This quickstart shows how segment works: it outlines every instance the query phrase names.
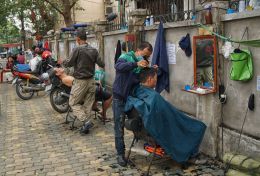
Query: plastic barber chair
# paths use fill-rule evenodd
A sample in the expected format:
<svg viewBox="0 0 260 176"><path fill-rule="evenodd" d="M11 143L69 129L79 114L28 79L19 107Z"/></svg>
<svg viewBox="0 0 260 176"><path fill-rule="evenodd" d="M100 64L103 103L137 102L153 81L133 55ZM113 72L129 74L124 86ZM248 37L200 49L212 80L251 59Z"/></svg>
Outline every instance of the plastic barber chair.
<svg viewBox="0 0 260 176"><path fill-rule="evenodd" d="M145 141L151 145L153 149L152 150L154 151L150 151L148 152L152 153L152 157L150 159L149 163L148 168L145 175L148 176L149 174L150 168L152 164L154 157L155 159L156 151L158 150L158 146L156 142L148 133L145 129L141 118L140 115L137 110L133 108L132 110L126 113L127 117L126 121L125 122L125 128L133 132L134 136L126 159L127 159L127 163L129 163L130 153L131 155L131 150L135 143L136 142L141 139Z"/></svg>

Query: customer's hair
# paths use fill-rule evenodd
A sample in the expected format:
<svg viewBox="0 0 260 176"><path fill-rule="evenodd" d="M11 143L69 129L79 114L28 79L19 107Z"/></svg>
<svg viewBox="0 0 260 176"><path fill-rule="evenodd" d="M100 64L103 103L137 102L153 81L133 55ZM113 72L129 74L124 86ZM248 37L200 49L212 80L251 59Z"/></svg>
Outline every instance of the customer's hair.
<svg viewBox="0 0 260 176"><path fill-rule="evenodd" d="M82 40L86 41L87 39L86 31L83 29L78 29L76 33L76 37L80 38Z"/></svg>
<svg viewBox="0 0 260 176"><path fill-rule="evenodd" d="M153 77L157 74L157 70L155 68L151 67L147 67L143 69L142 68L142 72L141 70L139 77L139 81L142 83L145 83L149 77Z"/></svg>
<svg viewBox="0 0 260 176"><path fill-rule="evenodd" d="M153 48L151 44L148 42L142 42L138 47L137 49L141 50L145 50L143 49L148 48L149 51L152 52L153 52Z"/></svg>

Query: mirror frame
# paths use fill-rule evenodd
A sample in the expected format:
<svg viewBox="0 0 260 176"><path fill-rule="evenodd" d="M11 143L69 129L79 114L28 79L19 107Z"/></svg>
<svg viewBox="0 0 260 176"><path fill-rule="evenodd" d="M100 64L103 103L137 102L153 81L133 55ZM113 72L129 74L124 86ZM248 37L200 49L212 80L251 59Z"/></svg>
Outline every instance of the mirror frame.
<svg viewBox="0 0 260 176"><path fill-rule="evenodd" d="M213 91L210 92L213 93L217 92L217 85L218 87L217 80L217 41L216 36L210 35L202 35L200 36L193 36L193 60L194 64L193 62L194 68L194 86L197 87L197 78L196 74L197 72L196 55L196 42L199 38L200 40L203 39L212 39L214 43L213 48L214 46L214 74L213 72L214 76L214 81L213 79L214 84L213 89L208 89Z"/></svg>

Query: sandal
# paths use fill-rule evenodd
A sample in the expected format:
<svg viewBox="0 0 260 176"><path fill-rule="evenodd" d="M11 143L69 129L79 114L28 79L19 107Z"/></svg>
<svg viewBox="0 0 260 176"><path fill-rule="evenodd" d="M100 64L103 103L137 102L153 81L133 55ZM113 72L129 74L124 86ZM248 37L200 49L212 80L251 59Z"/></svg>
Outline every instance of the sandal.
<svg viewBox="0 0 260 176"><path fill-rule="evenodd" d="M96 108L92 108L92 111L99 112L100 112L100 109Z"/></svg>

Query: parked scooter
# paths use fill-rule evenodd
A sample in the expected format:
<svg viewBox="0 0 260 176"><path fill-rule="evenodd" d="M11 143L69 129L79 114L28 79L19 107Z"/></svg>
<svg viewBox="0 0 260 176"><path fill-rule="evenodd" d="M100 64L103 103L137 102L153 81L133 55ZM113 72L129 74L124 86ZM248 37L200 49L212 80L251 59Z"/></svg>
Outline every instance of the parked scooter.
<svg viewBox="0 0 260 176"><path fill-rule="evenodd" d="M42 55L42 61L41 61L37 64L37 68L35 72L27 71L19 71L17 67L15 66L12 71L13 74L15 78L14 79L12 83L14 85L16 85L16 92L19 97L24 100L28 100L32 98L35 92L44 91L50 83L49 82L49 77L47 71L52 67L56 65L56 64L51 57L51 52L47 51L44 51Z"/></svg>

